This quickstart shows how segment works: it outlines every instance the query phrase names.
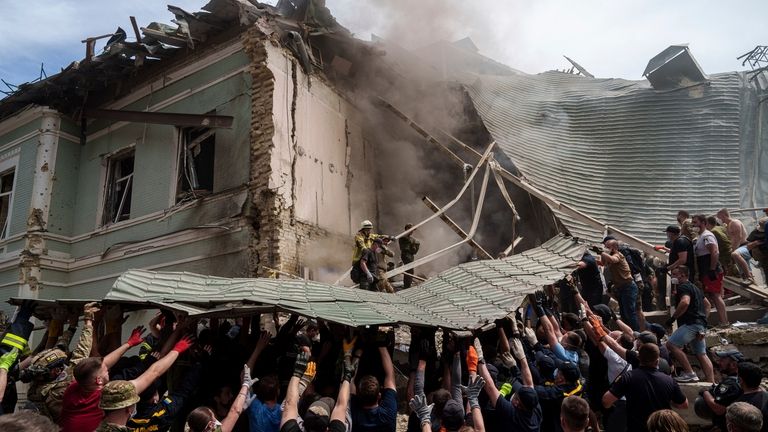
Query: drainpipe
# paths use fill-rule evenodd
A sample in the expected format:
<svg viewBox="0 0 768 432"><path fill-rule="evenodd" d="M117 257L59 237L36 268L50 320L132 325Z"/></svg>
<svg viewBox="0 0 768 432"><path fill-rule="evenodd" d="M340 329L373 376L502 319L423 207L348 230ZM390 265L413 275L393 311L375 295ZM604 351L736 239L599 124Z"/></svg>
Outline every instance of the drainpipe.
<svg viewBox="0 0 768 432"><path fill-rule="evenodd" d="M45 108L41 108L42 112L41 125L36 154L30 205L26 225L25 246L21 253L20 263L21 283L19 289L19 297L34 298L39 297L39 283L41 278L40 257L45 251L45 241L42 234L46 231L52 192L55 163L58 145L58 140L61 120L58 112Z"/></svg>

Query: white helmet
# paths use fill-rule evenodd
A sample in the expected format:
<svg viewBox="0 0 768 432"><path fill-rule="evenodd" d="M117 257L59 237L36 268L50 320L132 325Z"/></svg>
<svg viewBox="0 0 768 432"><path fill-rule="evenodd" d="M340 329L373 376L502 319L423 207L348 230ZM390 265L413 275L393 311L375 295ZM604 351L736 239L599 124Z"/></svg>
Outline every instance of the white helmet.
<svg viewBox="0 0 768 432"><path fill-rule="evenodd" d="M373 226L372 222L368 220L364 220L361 224L361 229L372 228L373 228Z"/></svg>

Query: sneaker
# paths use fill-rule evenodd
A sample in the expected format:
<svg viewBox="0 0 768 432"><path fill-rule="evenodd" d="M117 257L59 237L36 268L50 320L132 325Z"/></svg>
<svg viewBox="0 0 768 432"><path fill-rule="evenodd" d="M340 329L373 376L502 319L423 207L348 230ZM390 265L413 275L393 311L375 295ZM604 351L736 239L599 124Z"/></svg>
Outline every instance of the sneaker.
<svg viewBox="0 0 768 432"><path fill-rule="evenodd" d="M689 372L691 373L684 372L683 373L674 378L677 382L682 383L690 383L697 382L700 380L699 379L695 372Z"/></svg>

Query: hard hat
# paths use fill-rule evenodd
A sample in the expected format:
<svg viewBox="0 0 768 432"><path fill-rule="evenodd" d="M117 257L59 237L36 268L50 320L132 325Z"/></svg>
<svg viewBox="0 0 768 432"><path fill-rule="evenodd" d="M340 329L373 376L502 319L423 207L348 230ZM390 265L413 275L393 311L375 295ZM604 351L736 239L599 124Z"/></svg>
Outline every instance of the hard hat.
<svg viewBox="0 0 768 432"><path fill-rule="evenodd" d="M115 410L128 407L139 402L140 399L136 391L136 387L131 382L122 380L115 381L111 381L103 387L100 400L99 407L104 410Z"/></svg>
<svg viewBox="0 0 768 432"><path fill-rule="evenodd" d="M41 352L32 358L31 365L36 367L49 369L49 370L62 365L66 362L68 357L64 351L56 348L51 348Z"/></svg>
<svg viewBox="0 0 768 432"><path fill-rule="evenodd" d="M361 224L361 229L372 228L373 228L373 226L372 222L368 220L364 220Z"/></svg>

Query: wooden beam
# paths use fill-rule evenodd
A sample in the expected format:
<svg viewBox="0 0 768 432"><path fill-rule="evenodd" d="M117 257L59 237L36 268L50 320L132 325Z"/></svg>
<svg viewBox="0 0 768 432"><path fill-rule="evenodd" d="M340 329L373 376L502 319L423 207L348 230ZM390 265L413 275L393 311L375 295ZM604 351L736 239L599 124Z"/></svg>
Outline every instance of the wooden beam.
<svg viewBox="0 0 768 432"><path fill-rule="evenodd" d="M231 128L235 117L229 116L198 114L151 112L120 110L98 109L86 109L84 113L84 117L89 118L97 118L138 123L164 124L167 125L197 127L222 128Z"/></svg>
<svg viewBox="0 0 768 432"><path fill-rule="evenodd" d="M444 222L457 234L463 239L467 239L467 233L445 214L441 214L440 219ZM468 242L482 259L492 259L494 258L475 241L469 238ZM429 209L436 213L442 211L432 200L425 196L421 199Z"/></svg>

